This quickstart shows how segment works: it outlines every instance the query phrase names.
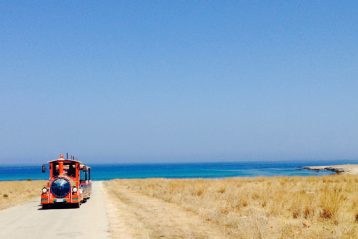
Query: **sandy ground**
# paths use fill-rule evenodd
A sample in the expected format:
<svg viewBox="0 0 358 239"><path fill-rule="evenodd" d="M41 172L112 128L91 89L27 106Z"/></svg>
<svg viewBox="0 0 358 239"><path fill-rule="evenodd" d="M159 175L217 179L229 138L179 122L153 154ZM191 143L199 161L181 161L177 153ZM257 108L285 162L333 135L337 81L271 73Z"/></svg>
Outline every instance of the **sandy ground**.
<svg viewBox="0 0 358 239"><path fill-rule="evenodd" d="M183 238L187 239L194 238L213 238L221 239L225 237L222 231L215 225L205 221L198 216L172 203L167 202L128 190L124 186L119 189L120 193L107 190L107 198L108 207L112 238L130 239L159 238Z"/></svg>
<svg viewBox="0 0 358 239"><path fill-rule="evenodd" d="M65 208L57 209L42 210L39 204L39 197L38 197L27 203L0 211L0 238L13 239L36 238L36 239L47 238L91 238L96 239L109 238L107 217L104 202L103 186L102 182L93 182L93 193L91 199L84 204L82 204L80 209Z"/></svg>
<svg viewBox="0 0 358 239"><path fill-rule="evenodd" d="M0 210L13 206L22 204L27 202L33 198L38 197L41 190L45 184L45 181L35 180L33 181L0 181Z"/></svg>

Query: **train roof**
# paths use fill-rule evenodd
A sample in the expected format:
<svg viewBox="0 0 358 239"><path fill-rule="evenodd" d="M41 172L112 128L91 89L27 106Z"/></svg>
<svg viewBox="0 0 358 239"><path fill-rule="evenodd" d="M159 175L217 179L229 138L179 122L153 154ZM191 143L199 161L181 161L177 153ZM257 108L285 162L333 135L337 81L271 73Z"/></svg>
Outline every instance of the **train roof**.
<svg viewBox="0 0 358 239"><path fill-rule="evenodd" d="M59 158L54 160L48 161L48 163L59 162L57 161L70 162L75 162L80 163L78 164L88 167L86 168L90 168L89 166L80 161L76 160L68 159Z"/></svg>

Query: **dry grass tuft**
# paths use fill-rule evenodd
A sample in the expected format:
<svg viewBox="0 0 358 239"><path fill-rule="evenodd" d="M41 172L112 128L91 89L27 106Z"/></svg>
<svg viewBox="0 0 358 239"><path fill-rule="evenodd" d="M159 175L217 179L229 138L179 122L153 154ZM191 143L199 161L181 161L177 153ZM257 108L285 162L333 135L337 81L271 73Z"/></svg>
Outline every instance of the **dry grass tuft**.
<svg viewBox="0 0 358 239"><path fill-rule="evenodd" d="M329 185L326 185L321 196L321 203L320 207L322 208L320 214L321 218L326 219L335 219L341 206L345 201L346 197L345 199L342 188L335 187L330 189ZM346 182L345 180L342 182Z"/></svg>

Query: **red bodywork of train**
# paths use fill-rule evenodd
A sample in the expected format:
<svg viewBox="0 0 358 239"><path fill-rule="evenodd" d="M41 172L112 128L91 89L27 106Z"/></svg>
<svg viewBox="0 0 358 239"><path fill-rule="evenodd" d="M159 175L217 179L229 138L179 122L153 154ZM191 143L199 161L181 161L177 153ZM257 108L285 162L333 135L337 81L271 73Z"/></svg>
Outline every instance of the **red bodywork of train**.
<svg viewBox="0 0 358 239"><path fill-rule="evenodd" d="M43 208L47 208L52 205L61 204L69 204L79 208L81 204L90 198L92 185L91 180L91 168L76 160L72 157L69 159L64 159L63 154L57 159L49 162L49 170L50 174L49 180L46 185L42 190L41 199L41 204ZM44 173L47 167L43 165L42 170Z"/></svg>

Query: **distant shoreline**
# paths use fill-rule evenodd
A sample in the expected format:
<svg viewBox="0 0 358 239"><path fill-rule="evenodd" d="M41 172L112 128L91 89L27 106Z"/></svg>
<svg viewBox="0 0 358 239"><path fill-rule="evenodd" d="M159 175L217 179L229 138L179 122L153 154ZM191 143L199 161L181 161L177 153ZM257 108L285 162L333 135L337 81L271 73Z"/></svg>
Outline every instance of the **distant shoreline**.
<svg viewBox="0 0 358 239"><path fill-rule="evenodd" d="M337 174L345 174L358 175L358 164L345 164L343 165L338 165L320 166L307 166L303 167L303 169L317 171L331 171L336 173Z"/></svg>

